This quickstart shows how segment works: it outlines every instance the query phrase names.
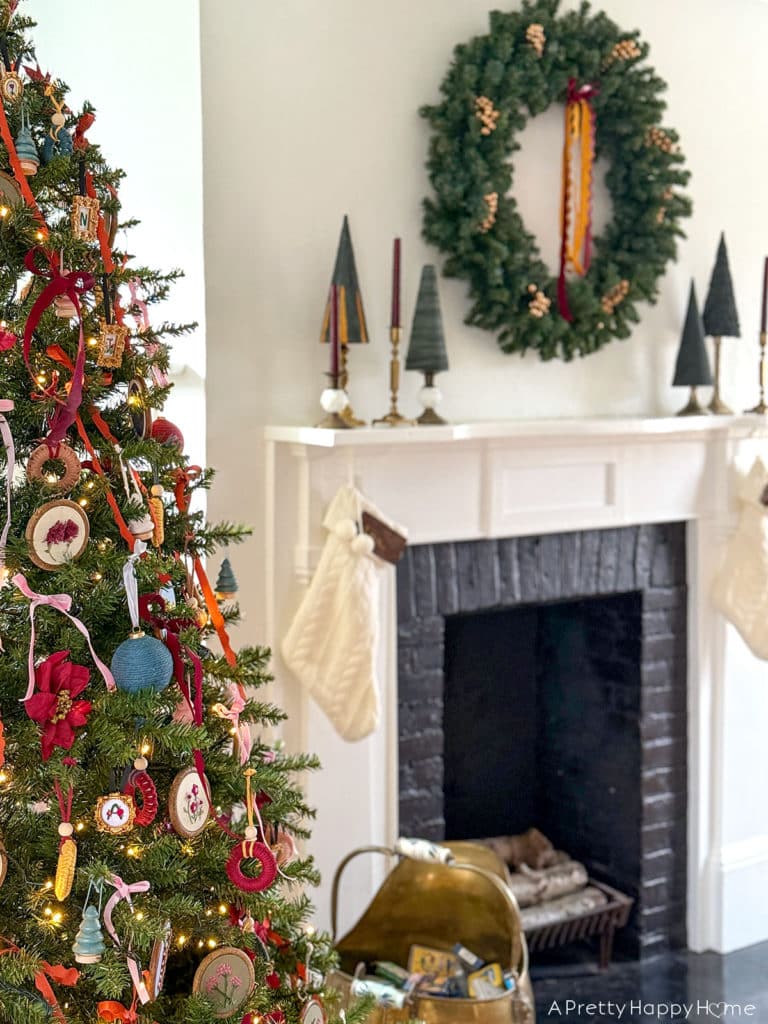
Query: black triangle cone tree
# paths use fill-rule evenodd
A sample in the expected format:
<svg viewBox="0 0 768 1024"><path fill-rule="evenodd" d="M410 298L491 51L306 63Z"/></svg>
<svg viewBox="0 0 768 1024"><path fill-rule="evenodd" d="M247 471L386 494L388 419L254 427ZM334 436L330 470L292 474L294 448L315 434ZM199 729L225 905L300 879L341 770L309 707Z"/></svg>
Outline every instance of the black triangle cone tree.
<svg viewBox="0 0 768 1024"><path fill-rule="evenodd" d="M731 414L732 410L723 402L720 395L721 345L721 337L740 337L740 328L724 233L721 233L714 267L712 273L703 311L703 321L705 333L713 338L715 362L714 377L714 392L709 407L712 412L718 414Z"/></svg>
<svg viewBox="0 0 768 1024"><path fill-rule="evenodd" d="M448 364L436 269L434 265L429 264L423 266L412 326L409 347L406 360L406 370L419 370L425 374L425 384L419 397L426 408L417 421L420 425L439 425L446 422L434 409L441 396L434 384L434 374L448 370Z"/></svg>
<svg viewBox="0 0 768 1024"><path fill-rule="evenodd" d="M699 403L695 390L700 386L710 386L713 381L705 343L704 331L697 300L695 286L692 280L690 287L687 311L680 344L677 356L673 381L673 386L686 386L692 388L688 404L680 411L679 415L688 415L701 414L707 412Z"/></svg>

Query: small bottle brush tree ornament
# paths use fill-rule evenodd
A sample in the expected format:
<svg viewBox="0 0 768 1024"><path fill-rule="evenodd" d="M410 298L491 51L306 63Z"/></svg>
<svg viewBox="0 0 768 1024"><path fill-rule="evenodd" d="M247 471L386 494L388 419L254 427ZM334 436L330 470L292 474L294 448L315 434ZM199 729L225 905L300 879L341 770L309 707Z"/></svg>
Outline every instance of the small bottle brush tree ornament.
<svg viewBox="0 0 768 1024"><path fill-rule="evenodd" d="M237 580L230 563L229 558L224 558L222 562L215 586L217 599L221 601L229 601L234 600L237 595L238 589L238 585Z"/></svg>
<svg viewBox="0 0 768 1024"><path fill-rule="evenodd" d="M676 361L673 386L686 386L690 388L690 397L687 404L677 415L700 415L708 412L700 403L697 394L697 387L712 385L712 376L704 338L704 331L696 296L695 286L692 280L690 288L685 322Z"/></svg>
<svg viewBox="0 0 768 1024"><path fill-rule="evenodd" d="M98 146L99 121L62 86L79 40L77 22L40 73L29 32L33 25L14 0L0 0L2 64L20 69L24 104L0 98L0 133L4 143L0 193L16 197L2 205L0 279L0 430L5 456L0 462L0 562L9 577L0 590L0 988L0 1020L22 1024L95 1024L100 1020L216 1024L222 1011L195 977L206 952L227 948L253 969L241 981L236 1020L296 1024L310 995L327 1005L329 1024L341 1024L326 997L325 976L333 961L328 939L315 935L312 962L322 975L310 983L303 975L308 952L306 887L317 880L311 857L278 860L284 838L306 840L308 812L295 776L317 766L314 757L275 751L260 736L283 719L279 709L253 696L267 681L269 652L256 646L235 650L226 627L239 619L235 606L221 613L202 561L247 535L243 527L207 523L192 499L211 484L212 472L189 465L179 432L165 422L150 436L152 417L168 397L169 340L192 331L192 324L169 324L158 309L178 275L132 264L130 246L113 251L109 225L119 217L122 172L110 166ZM105 295L110 297L111 323L129 330L127 344L107 372L98 365L98 339ZM257 850L262 864L281 864L270 885L251 892L231 882L226 867L238 840L243 877L254 875L248 852ZM73 197L96 198L97 238L79 236L69 215ZM237 814L247 795L245 774L263 803L254 839L245 839ZM38 167L35 141L50 138L52 124L58 133ZM350 1011L347 1024L361 1024L363 1013Z"/></svg>
<svg viewBox="0 0 768 1024"><path fill-rule="evenodd" d="M721 343L723 337L740 338L740 328L724 233L720 237L715 263L712 273L702 316L705 334L713 338L714 348L714 390L709 409L713 414L728 415L733 412L722 399L720 394L721 372Z"/></svg>
<svg viewBox="0 0 768 1024"><path fill-rule="evenodd" d="M418 370L424 374L425 382L418 396L425 410L417 420L420 425L438 425L446 422L435 410L443 395L434 383L435 374L449 370L435 265L428 264L423 267L411 331L409 347L405 364L407 370Z"/></svg>

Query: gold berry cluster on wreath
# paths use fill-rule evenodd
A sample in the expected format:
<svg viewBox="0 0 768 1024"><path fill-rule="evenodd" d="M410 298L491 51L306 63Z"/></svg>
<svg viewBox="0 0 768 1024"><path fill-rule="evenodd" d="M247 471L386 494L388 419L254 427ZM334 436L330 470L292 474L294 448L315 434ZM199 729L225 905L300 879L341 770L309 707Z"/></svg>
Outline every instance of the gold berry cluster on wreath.
<svg viewBox="0 0 768 1024"><path fill-rule="evenodd" d="M444 254L444 275L466 279L471 303L465 322L493 332L505 353L534 351L543 359L570 359L597 351L615 338L627 338L639 318L638 303L656 301L659 281L669 261L675 258L682 220L691 214L691 204L684 192L689 176L675 130L662 125L665 84L647 63L648 45L587 4L560 14L558 0L524 0L519 11L490 13L490 31L459 45L441 87L441 102L421 108L432 130L427 166L433 192L425 201L423 235ZM612 204L612 220L594 240L591 265L584 275L568 277L566 284L572 321L564 320L557 305L558 284L520 214L513 187L513 160L519 134L529 117L564 104L569 78L578 84L598 87L592 102L596 124L596 158L604 158L608 168L605 177ZM552 205L560 204L560 194L551 196Z"/></svg>

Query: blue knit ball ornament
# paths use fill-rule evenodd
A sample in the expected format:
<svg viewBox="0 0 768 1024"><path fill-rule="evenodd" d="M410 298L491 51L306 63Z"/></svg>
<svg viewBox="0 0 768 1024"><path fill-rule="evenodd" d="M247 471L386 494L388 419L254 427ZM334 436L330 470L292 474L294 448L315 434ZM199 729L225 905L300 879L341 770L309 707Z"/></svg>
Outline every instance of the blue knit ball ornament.
<svg viewBox="0 0 768 1024"><path fill-rule="evenodd" d="M117 687L126 692L133 693L149 689L159 692L167 687L173 674L173 658L166 646L159 640L140 631L135 631L115 650L111 664L111 670Z"/></svg>

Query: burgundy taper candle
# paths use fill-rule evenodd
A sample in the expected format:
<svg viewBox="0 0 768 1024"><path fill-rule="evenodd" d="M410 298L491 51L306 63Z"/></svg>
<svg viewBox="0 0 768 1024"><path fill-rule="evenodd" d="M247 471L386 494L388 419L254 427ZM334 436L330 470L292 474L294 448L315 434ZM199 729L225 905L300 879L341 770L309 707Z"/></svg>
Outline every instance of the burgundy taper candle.
<svg viewBox="0 0 768 1024"><path fill-rule="evenodd" d="M764 271L762 297L761 318L761 324L760 329L761 333L765 333L768 325L768 257L766 257L764 263Z"/></svg>
<svg viewBox="0 0 768 1024"><path fill-rule="evenodd" d="M392 296L391 321L391 328L400 328L400 294L401 272L401 238L394 238L393 261L393 273Z"/></svg>
<svg viewBox="0 0 768 1024"><path fill-rule="evenodd" d="M330 374L334 377L338 377L339 373L339 345L338 322L338 301L337 284L331 285L330 308L330 323L329 327L330 335Z"/></svg>

